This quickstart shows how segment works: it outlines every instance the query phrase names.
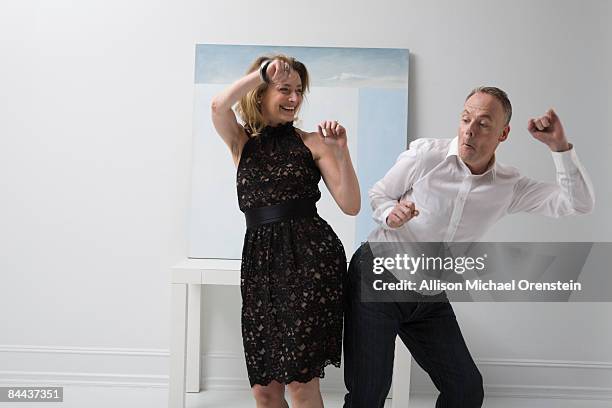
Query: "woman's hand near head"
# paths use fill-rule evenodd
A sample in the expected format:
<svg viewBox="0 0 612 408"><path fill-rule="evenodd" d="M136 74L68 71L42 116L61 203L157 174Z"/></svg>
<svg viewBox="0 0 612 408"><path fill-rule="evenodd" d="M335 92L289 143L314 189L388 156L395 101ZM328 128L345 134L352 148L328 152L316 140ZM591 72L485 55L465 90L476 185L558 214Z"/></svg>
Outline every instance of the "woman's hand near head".
<svg viewBox="0 0 612 408"><path fill-rule="evenodd" d="M238 122L235 114L232 108L236 103L250 91L261 84L261 79L257 70L256 70L239 79L212 99L211 106L211 115L213 124L217 132L229 148L234 162L237 167L244 143L249 139L242 125Z"/></svg>
<svg viewBox="0 0 612 408"><path fill-rule="evenodd" d="M268 82L274 84L281 83L288 78L290 73L291 69L290 65L286 62L278 59L273 59L267 66L266 71L266 75Z"/></svg>

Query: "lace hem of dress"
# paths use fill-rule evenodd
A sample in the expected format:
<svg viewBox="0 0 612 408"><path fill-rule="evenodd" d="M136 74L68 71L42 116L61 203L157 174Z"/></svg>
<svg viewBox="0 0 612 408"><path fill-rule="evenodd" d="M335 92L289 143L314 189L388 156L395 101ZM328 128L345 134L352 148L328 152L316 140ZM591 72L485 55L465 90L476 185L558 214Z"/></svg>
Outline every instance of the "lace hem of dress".
<svg viewBox="0 0 612 408"><path fill-rule="evenodd" d="M320 368L313 368L303 374L297 374L286 376L268 376L255 379L250 381L251 387L255 385L268 386L272 381L276 381L282 384L288 384L292 382L307 383L316 377L321 378L325 378L325 373L324 368L330 365L341 368L341 360L336 360L326 359Z"/></svg>

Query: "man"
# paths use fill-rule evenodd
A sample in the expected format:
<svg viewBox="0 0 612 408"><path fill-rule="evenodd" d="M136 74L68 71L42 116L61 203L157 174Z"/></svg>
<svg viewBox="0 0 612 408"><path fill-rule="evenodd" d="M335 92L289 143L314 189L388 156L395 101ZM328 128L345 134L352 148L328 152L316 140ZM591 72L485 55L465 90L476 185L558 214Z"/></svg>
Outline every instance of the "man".
<svg viewBox="0 0 612 408"><path fill-rule="evenodd" d="M557 184L539 182L523 176L514 168L497 163L494 154L499 144L508 138L512 108L505 91L492 87L478 87L468 95L461 114L457 137L453 139L419 139L411 143L409 149L401 154L393 167L369 192L374 218L379 225L369 236L368 242L439 242L476 241L498 220L507 214L526 212L554 217L590 213L594 204L593 190L587 174L579 162L572 144L568 142L558 115L551 109L541 117L529 120L528 129L532 136L549 147L557 170ZM467 348L451 306L444 292L429 296L413 292L413 302L362 302L359 295L359 269L372 271L373 254L367 241L355 252L349 268L347 310L345 320L345 382L348 392L345 397L345 408L382 408L391 384L395 339L398 334L417 363L428 373L440 393L435 407L481 407L483 399L482 377Z"/></svg>

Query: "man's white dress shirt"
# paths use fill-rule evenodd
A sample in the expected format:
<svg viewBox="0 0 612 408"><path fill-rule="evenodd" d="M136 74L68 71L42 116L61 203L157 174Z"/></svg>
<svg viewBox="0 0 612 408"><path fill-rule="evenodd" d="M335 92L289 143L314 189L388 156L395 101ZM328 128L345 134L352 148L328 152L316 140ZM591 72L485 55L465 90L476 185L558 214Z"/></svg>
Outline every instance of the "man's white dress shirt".
<svg viewBox="0 0 612 408"><path fill-rule="evenodd" d="M594 205L594 195L592 185L586 172L580 163L573 146L566 152L551 152L556 169L557 184L537 181L521 175L517 169L493 161L485 173L474 176L458 155L458 138L450 139L419 139L410 143L409 149L402 153L388 173L368 191L373 213L373 217L379 226L367 237L369 242L457 242L476 241L496 222L505 215L520 212L525 212L554 217L589 213ZM413 201L420 214L395 230L386 224L387 217L400 198Z"/></svg>

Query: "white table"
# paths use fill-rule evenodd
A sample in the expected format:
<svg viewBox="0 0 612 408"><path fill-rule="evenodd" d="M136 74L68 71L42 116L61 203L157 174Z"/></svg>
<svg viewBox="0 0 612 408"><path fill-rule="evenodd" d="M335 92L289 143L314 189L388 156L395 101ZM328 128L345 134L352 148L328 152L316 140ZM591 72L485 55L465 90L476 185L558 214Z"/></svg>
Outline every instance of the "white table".
<svg viewBox="0 0 612 408"><path fill-rule="evenodd" d="M189 259L171 268L171 283L172 287L171 300L171 327L170 358L169 391L169 408L185 408L185 392L200 392L200 377L201 373L200 360L200 337L201 285L240 285L240 261L236 260L204 259ZM395 348L394 383L402 386L393 386L392 397L392 408L408 408L410 376L411 356L398 337Z"/></svg>

